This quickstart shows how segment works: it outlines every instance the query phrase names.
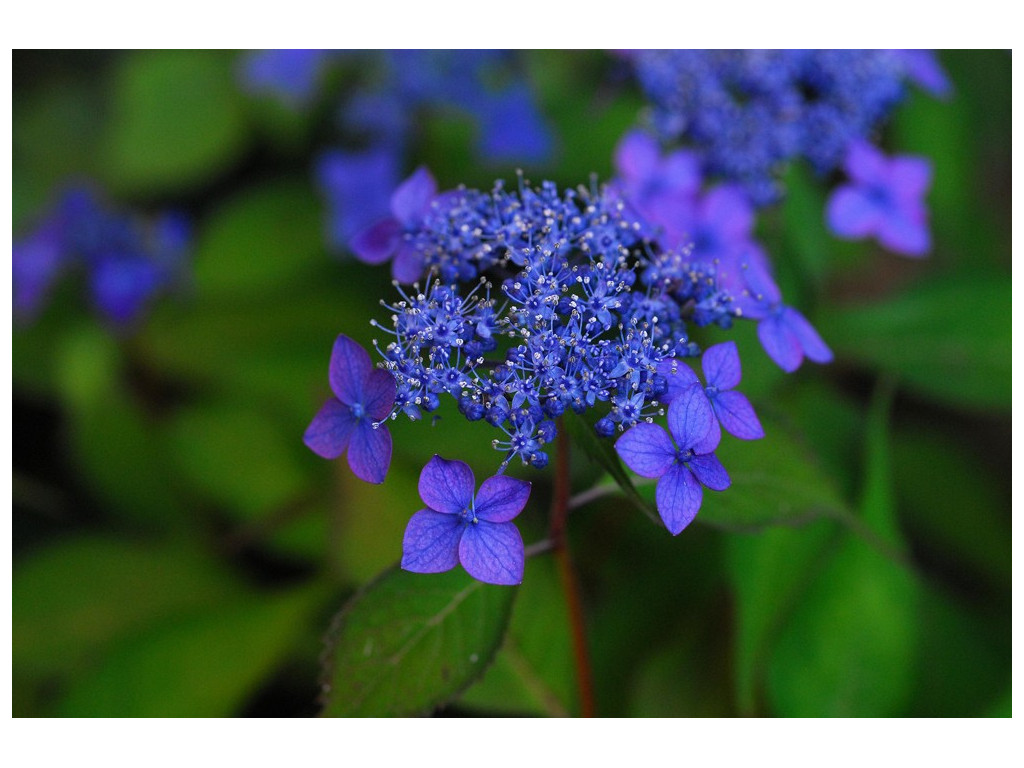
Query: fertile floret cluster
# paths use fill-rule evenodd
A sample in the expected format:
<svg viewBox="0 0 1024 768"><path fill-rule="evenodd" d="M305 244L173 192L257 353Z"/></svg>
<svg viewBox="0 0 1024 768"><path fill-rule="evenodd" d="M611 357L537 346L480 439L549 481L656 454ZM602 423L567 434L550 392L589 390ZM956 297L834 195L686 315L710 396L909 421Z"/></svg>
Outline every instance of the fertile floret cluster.
<svg viewBox="0 0 1024 768"><path fill-rule="evenodd" d="M903 98L908 79L939 93L949 89L940 70L928 51L864 50L782 50L754 51L656 50L629 53L638 78L651 104L651 124L658 136L667 143L684 142L697 150L707 175L740 183L755 205L766 205L778 199L781 193L778 177L782 164L803 157L822 174L840 166L851 142L866 138Z"/></svg>
<svg viewBox="0 0 1024 768"><path fill-rule="evenodd" d="M116 326L124 327L135 321L151 298L177 281L187 256L190 235L188 222L181 215L165 214L151 220L113 210L90 187L77 187L68 190L32 233L13 245L14 316L29 321L40 312L53 285L62 273L78 269L87 272L92 302L98 311Z"/></svg>

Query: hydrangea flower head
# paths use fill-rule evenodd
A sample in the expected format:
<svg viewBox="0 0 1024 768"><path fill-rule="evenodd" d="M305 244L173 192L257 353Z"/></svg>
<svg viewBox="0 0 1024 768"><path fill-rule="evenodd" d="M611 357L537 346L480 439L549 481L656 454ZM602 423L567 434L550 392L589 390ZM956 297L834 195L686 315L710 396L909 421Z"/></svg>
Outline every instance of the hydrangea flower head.
<svg viewBox="0 0 1024 768"><path fill-rule="evenodd" d="M927 207L923 199L930 187L932 171L930 162L925 158L910 156L885 157L878 149L865 142L857 142L850 146L844 166L851 182L835 189L828 202L826 214L829 226L840 237L858 239L873 236L889 250L909 256L919 257L927 254L931 245Z"/></svg>
<svg viewBox="0 0 1024 768"><path fill-rule="evenodd" d="M702 486L718 491L727 489L732 481L714 453L720 437L712 407L702 387L698 383L689 387L671 402L667 416L669 431L654 423L640 423L625 432L615 443L616 452L629 468L642 477L657 478L656 501L658 511L669 531L676 536L694 519L702 503Z"/></svg>
<svg viewBox="0 0 1024 768"><path fill-rule="evenodd" d="M393 257L392 270L394 276L399 282L412 283L422 274L423 260L406 237L416 231L422 223L438 191L436 182L429 170L422 166L398 186L390 197L391 216L380 221L359 233L352 240L351 247L356 256L368 264L380 264Z"/></svg>
<svg viewBox="0 0 1024 768"><path fill-rule="evenodd" d="M386 426L382 422L390 412L395 401L396 387L394 377L387 371L374 368L367 352L349 337L340 334L334 344L329 367L329 380L334 396L328 399L306 430L304 440L309 448L324 458L333 459L348 451L348 463L354 474L364 481L378 484L383 482L389 467L392 451L392 439Z"/></svg>
<svg viewBox="0 0 1024 768"><path fill-rule="evenodd" d="M474 496L475 480L471 467L461 461L444 459L436 454L423 468L419 481L419 494L427 507L415 513L408 523L403 540L402 569L419 573L436 573L450 570L460 563L471 576L483 582L512 586L522 582L525 559L524 545L520 533L512 520L521 512L529 497L532 485L528 482L498 474L485 480Z"/></svg>

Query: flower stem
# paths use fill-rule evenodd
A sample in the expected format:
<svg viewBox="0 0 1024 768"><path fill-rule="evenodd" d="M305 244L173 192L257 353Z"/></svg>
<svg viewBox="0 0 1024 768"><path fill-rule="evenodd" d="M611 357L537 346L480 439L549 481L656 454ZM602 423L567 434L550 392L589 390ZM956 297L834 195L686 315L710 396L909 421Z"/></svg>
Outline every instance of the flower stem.
<svg viewBox="0 0 1024 768"><path fill-rule="evenodd" d="M595 717L593 685L579 585L571 560L566 532L570 495L569 456L569 439L559 418L556 452L554 487L550 523L550 536L568 611L582 717Z"/></svg>

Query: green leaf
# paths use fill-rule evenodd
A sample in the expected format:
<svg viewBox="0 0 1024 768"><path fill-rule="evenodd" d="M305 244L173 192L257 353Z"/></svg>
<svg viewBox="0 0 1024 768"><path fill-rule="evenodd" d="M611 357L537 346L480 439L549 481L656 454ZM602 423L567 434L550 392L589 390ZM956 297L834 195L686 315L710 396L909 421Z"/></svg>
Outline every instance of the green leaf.
<svg viewBox="0 0 1024 768"><path fill-rule="evenodd" d="M567 609L552 557L534 557L527 560L523 583L519 589L507 635L491 666L479 680L471 685L459 699L460 704L499 713L535 713L558 717L567 716L576 709L576 695Z"/></svg>
<svg viewBox="0 0 1024 768"><path fill-rule="evenodd" d="M833 552L838 529L832 521L820 520L799 528L772 528L756 534L736 534L727 539L727 567L734 593L736 617L735 644L735 683L738 708L745 715L753 715L758 709L758 694L771 648L786 620L792 613L799 600Z"/></svg>
<svg viewBox="0 0 1024 768"><path fill-rule="evenodd" d="M242 97L235 81L231 57L221 51L147 51L129 53L119 63L113 82L114 99L106 153L109 181L120 191L147 193L182 190L191 185L210 180L236 160L245 148L247 129Z"/></svg>
<svg viewBox="0 0 1024 768"><path fill-rule="evenodd" d="M336 618L328 644L324 682L326 716L404 716L424 714L452 699L487 668L504 636L517 589L480 583L460 569L441 574L413 574L395 568L386 572L355 596Z"/></svg>
<svg viewBox="0 0 1024 768"><path fill-rule="evenodd" d="M918 638L919 586L913 574L859 540L848 537L827 567L814 579L806 595L778 639L769 667L768 692L773 714L783 716L894 716L902 713L910 700ZM895 519L888 444L888 413L892 395L891 385L881 385L868 418L862 517L878 538L894 547L900 547Z"/></svg>
<svg viewBox="0 0 1024 768"><path fill-rule="evenodd" d="M817 326L839 357L898 377L901 384L940 402L959 407L1010 409L1011 399L1011 286L1008 278L975 276L970 278L946 278L917 285L906 292L880 303L831 311L818 319Z"/></svg>
<svg viewBox="0 0 1024 768"><path fill-rule="evenodd" d="M26 557L15 565L12 584L13 622L12 665L18 672L45 675L67 672L94 658L118 639L168 617L224 603L244 594L242 585L201 553L167 546L94 538L82 538L58 542Z"/></svg>
<svg viewBox="0 0 1024 768"><path fill-rule="evenodd" d="M194 277L197 290L206 295L224 296L230 294L248 297L259 291L278 291L290 280L308 270L311 264L324 255L321 210L312 189L305 182L279 181L243 190L215 212L200 234L196 249Z"/></svg>
<svg viewBox="0 0 1024 768"><path fill-rule="evenodd" d="M311 611L320 601L319 596L305 590L278 597L244 600L166 622L116 648L92 673L76 680L57 712L64 717L223 717L238 714L241 706L283 659L302 633Z"/></svg>

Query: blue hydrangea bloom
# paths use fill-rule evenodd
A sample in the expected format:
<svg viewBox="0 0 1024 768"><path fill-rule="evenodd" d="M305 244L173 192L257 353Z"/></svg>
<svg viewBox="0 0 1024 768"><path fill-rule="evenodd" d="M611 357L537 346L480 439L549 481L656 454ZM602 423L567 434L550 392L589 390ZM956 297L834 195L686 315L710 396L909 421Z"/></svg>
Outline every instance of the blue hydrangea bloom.
<svg viewBox="0 0 1024 768"><path fill-rule="evenodd" d="M691 146L700 157L705 175L738 182L757 206L775 202L782 193L778 177L783 164L803 157L823 174L839 166L851 141L866 138L904 97L907 79L934 83L935 70L927 70L927 63L901 52L881 50L838 50L728 51L686 50L678 51L637 51L628 54L651 106L651 124L663 141Z"/></svg>
<svg viewBox="0 0 1024 768"><path fill-rule="evenodd" d="M248 52L240 61L239 76L244 88L255 94L272 96L295 109L307 106L316 98L326 67L330 52L325 50L309 49L272 49Z"/></svg>
<svg viewBox="0 0 1024 768"><path fill-rule="evenodd" d="M386 425L382 424L392 409L396 393L395 378L387 371L374 368L367 352L349 337L340 334L334 344L329 367L329 382L334 395L326 401L305 432L304 441L309 448L324 458L335 459L347 451L349 466L357 477L369 483L383 483L389 467L392 451L392 439Z"/></svg>
<svg viewBox="0 0 1024 768"><path fill-rule="evenodd" d="M360 151L333 150L322 154L317 161L316 175L328 205L329 242L336 248L347 248L351 239L369 227L388 216L391 196L400 178L400 159L387 147L380 146Z"/></svg>
<svg viewBox="0 0 1024 768"><path fill-rule="evenodd" d="M834 233L844 238L857 239L873 236L889 250L909 256L918 257L926 255L931 247L927 207L923 199L931 185L932 165L926 158L907 156L886 157L876 148L865 142L855 142L850 148L844 164L850 183L839 186L829 198L826 214L827 222Z"/></svg>
<svg viewBox="0 0 1024 768"><path fill-rule="evenodd" d="M13 244L14 309L16 317L29 321L40 312L52 284L63 271L84 270L87 274L91 301L102 316L120 329L126 329L137 321L154 295L178 282L187 257L192 232L187 218L177 214L165 214L148 220L114 211L89 187L77 187L67 190L34 232Z"/></svg>
<svg viewBox="0 0 1024 768"><path fill-rule="evenodd" d="M729 487L731 480L714 453L720 437L712 407L700 383L689 387L673 400L668 410L668 431L656 424L637 424L622 435L615 443L616 452L629 468L642 477L657 478L656 503L658 511L670 533L677 535L694 519L702 503L702 486L721 491Z"/></svg>
<svg viewBox="0 0 1024 768"><path fill-rule="evenodd" d="M483 582L513 586L522 582L525 560L524 546L520 533L512 521L524 508L531 490L531 483L502 475L486 479L474 496L475 480L471 468L462 461L444 459L436 454L423 468L419 481L419 494L427 507L415 513L408 523L403 539L401 568L418 573L434 573L448 571L460 563L471 576Z"/></svg>

